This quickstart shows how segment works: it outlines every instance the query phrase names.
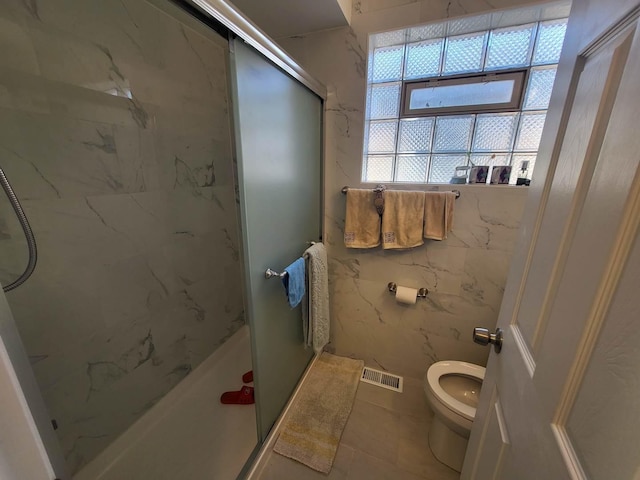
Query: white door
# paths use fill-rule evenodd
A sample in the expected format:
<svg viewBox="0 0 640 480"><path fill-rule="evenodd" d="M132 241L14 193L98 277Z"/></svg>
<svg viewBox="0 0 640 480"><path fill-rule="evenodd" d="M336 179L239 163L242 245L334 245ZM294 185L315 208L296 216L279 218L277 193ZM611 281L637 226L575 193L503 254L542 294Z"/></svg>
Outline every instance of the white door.
<svg viewBox="0 0 640 480"><path fill-rule="evenodd" d="M575 0L572 12L540 156L552 159L541 172L537 170L525 219L519 254L513 262L498 323L504 334L501 354L492 351L462 473L462 479L547 480L580 479L640 480L640 236L640 43L638 1Z"/></svg>

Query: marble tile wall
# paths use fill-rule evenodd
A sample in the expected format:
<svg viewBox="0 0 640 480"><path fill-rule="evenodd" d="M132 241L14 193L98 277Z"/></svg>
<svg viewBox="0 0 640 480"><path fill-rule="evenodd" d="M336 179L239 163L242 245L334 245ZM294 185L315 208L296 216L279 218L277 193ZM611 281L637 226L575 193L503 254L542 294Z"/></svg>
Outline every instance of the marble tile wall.
<svg viewBox="0 0 640 480"><path fill-rule="evenodd" d="M71 470L76 471L103 449L244 324L236 200L228 108L226 43L167 2L131 0L112 2L69 0L6 0L0 4L0 50L5 52L0 63L0 162L22 202L38 241L39 261L31 280L7 296L51 415L60 426L57 431ZM6 199L0 197L0 282L6 284L21 272L26 261L26 243Z"/></svg>
<svg viewBox="0 0 640 480"><path fill-rule="evenodd" d="M424 246L402 252L345 249L343 240L345 198L339 191L344 185L359 187L360 181L366 82L367 37L369 33L395 29L449 17L523 4L527 2L470 0L455 2L444 0L354 0L351 26L323 32L278 39L279 43L311 73L328 87L326 130L327 140L325 182L325 236L330 258L330 285L332 325L331 348L338 354L362 358L369 365L412 377L421 377L432 362L445 359L456 359L485 364L489 351L471 342L471 331L474 326L495 327L511 256L514 246L527 192L525 187L459 186L463 196L457 201L453 232L445 242L427 241ZM413 306L398 305L386 288L389 281L412 287L427 287L430 291L429 297Z"/></svg>

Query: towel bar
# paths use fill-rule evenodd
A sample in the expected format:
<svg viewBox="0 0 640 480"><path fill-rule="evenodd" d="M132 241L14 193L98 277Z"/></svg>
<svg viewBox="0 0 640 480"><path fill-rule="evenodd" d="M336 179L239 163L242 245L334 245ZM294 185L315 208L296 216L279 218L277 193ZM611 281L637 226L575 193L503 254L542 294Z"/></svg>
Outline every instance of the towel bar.
<svg viewBox="0 0 640 480"><path fill-rule="evenodd" d="M456 199L461 197L461 192L458 190L450 190L456 195ZM382 185L377 185L374 191L382 191L386 188ZM346 194L348 191L350 187L346 186L344 186L341 190L341 194Z"/></svg>
<svg viewBox="0 0 640 480"><path fill-rule="evenodd" d="M382 192L386 190L386 187L384 186L385 185L379 184L372 190L377 193L378 193ZM341 193L346 194L349 189L349 187L347 186L345 186L341 189Z"/></svg>

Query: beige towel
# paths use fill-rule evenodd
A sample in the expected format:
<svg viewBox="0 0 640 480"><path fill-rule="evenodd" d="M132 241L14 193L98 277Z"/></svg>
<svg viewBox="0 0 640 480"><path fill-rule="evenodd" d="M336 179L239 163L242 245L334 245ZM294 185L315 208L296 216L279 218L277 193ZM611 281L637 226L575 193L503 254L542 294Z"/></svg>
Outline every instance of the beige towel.
<svg viewBox="0 0 640 480"><path fill-rule="evenodd" d="M447 234L451 231L453 222L453 216L455 201L455 192L425 192L424 215L424 238L436 240L443 240L447 238Z"/></svg>
<svg viewBox="0 0 640 480"><path fill-rule="evenodd" d="M329 341L330 320L329 311L328 266L327 251L322 243L315 243L303 253L303 257L307 263L306 271L308 276L307 282L308 288L303 300L302 316L303 324L303 334L306 346L311 346L316 353L320 353Z"/></svg>
<svg viewBox="0 0 640 480"><path fill-rule="evenodd" d="M424 207L425 197L424 192L410 191L385 191L385 208L382 219L382 227L383 249L400 249L416 247L424 243L422 237L423 231Z"/></svg>
<svg viewBox="0 0 640 480"><path fill-rule="evenodd" d="M349 188L347 192L344 240L346 247L351 248L372 248L380 245L380 217L374 205L374 194L373 190L367 189L357 189Z"/></svg>

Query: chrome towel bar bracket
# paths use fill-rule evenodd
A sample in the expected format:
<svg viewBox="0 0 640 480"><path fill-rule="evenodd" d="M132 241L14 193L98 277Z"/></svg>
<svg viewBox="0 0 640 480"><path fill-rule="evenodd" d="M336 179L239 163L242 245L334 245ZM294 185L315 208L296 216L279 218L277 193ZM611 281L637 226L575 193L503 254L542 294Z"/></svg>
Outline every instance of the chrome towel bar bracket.
<svg viewBox="0 0 640 480"><path fill-rule="evenodd" d="M266 279L275 278L281 278L286 277L287 273L286 271L281 273L275 271L269 268L267 268L265 272L265 277Z"/></svg>
<svg viewBox="0 0 640 480"><path fill-rule="evenodd" d="M271 269L272 268L267 268L265 272L264 277L267 279L275 278L279 278L281 279L288 275L286 271L281 272L281 273ZM308 241L306 243L308 247L315 245L318 242L314 241Z"/></svg>

